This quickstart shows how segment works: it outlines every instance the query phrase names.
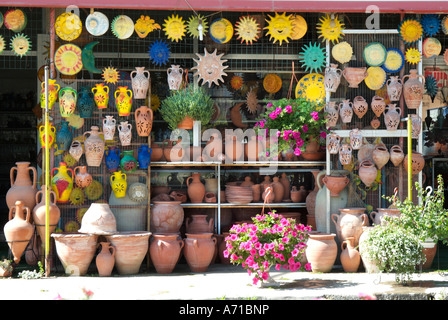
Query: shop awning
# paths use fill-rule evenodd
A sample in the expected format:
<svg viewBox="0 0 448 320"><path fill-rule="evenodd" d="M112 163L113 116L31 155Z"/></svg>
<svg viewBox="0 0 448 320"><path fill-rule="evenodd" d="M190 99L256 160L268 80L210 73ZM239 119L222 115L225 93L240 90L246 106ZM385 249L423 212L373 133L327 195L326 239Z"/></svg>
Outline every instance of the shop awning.
<svg viewBox="0 0 448 320"><path fill-rule="evenodd" d="M131 9L154 10L191 10L192 8L196 11L257 11L318 12L365 12L368 7L373 5L378 7L380 13L448 13L448 1L444 0L421 1L408 1L404 0L386 1L361 1L349 0L344 1L314 0L306 1L284 0L125 0L38 0L1 0L0 6L23 7L49 7L58 8L71 6L75 5L81 8L108 9Z"/></svg>

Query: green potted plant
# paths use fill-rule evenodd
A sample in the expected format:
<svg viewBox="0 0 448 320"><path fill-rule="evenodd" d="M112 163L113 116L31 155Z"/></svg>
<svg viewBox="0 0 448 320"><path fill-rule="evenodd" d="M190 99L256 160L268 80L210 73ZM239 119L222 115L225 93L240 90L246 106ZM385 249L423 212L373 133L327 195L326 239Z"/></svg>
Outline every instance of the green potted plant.
<svg viewBox="0 0 448 320"><path fill-rule="evenodd" d="M12 275L13 268L12 261L10 260L5 259L1 261L0 262L0 277L8 277Z"/></svg>
<svg viewBox="0 0 448 320"><path fill-rule="evenodd" d="M194 89L193 87L189 86L188 87L175 91L171 91L170 95L163 100L161 105L160 112L163 119L167 122L169 127L171 130L180 129L192 129L193 125L193 121L200 121L203 128L208 126L215 111L213 107L214 103L213 99L207 94L203 88Z"/></svg>

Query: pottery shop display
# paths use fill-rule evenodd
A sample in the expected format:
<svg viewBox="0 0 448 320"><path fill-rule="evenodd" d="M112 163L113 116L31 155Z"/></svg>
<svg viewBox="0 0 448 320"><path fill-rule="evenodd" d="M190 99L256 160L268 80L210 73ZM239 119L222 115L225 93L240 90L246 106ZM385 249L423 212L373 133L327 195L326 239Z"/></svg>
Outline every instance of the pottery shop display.
<svg viewBox="0 0 448 320"><path fill-rule="evenodd" d="M157 273L162 274L168 274L172 272L178 262L181 253L184 246L184 242L177 233L171 233L157 234L153 234L150 242L149 251L152 262L155 268Z"/></svg>
<svg viewBox="0 0 448 320"><path fill-rule="evenodd" d="M342 72L342 70L338 68L338 64L330 64L330 66L325 68L324 82L325 90L329 92L336 92L341 80Z"/></svg>
<svg viewBox="0 0 448 320"><path fill-rule="evenodd" d="M396 167L400 165L404 158L404 153L402 149L399 145L395 145L391 147L390 152L390 160L394 165Z"/></svg>
<svg viewBox="0 0 448 320"><path fill-rule="evenodd" d="M380 170L386 165L390 158L390 154L385 145L381 144L377 144L374 149L372 153L372 159L375 164L376 165L378 170Z"/></svg>
<svg viewBox="0 0 448 320"><path fill-rule="evenodd" d="M368 104L366 100L361 96L356 96L353 100L353 111L358 117L360 119L367 113L368 109Z"/></svg>
<svg viewBox="0 0 448 320"><path fill-rule="evenodd" d="M119 138L122 146L129 146L131 145L132 135L132 124L127 121L122 121L117 127L119 134Z"/></svg>
<svg viewBox="0 0 448 320"><path fill-rule="evenodd" d="M343 208L339 210L339 214L335 213L331 214L331 219L335 226L338 238L341 242L346 240L349 237L354 237L354 245L357 246L358 242L363 230L362 227L368 225L369 223L367 214L365 214L365 208Z"/></svg>
<svg viewBox="0 0 448 320"><path fill-rule="evenodd" d="M120 232L110 235L105 236L107 241L111 243L111 245L115 247L116 251L115 256L115 265L117 270L120 275L130 275L139 273L140 268L149 248L149 238L152 233L145 231L138 231L128 232Z"/></svg>
<svg viewBox="0 0 448 320"><path fill-rule="evenodd" d="M30 207L26 207L23 201L16 201L14 205L9 210L8 222L5 224L3 229L5 238L8 245L14 258L14 262L17 264L19 263L23 252L24 252L34 232L34 226L30 223L31 215Z"/></svg>
<svg viewBox="0 0 448 320"><path fill-rule="evenodd" d="M32 211L33 222L37 230L43 245L41 246L45 247L46 239L46 221L47 209L45 193L46 187L47 186L43 185L41 190L36 193L36 205ZM49 191L49 209L48 213L49 219L49 234L53 233L55 230L59 221L61 214L59 207L56 204L56 195L54 191Z"/></svg>
<svg viewBox="0 0 448 320"><path fill-rule="evenodd" d="M87 166L78 166L73 169L74 177L74 181L77 187L82 188L88 187L92 182L93 179L91 174L87 171Z"/></svg>
<svg viewBox="0 0 448 320"><path fill-rule="evenodd" d="M416 175L417 174L423 170L425 164L425 160L422 154L418 152L412 150L411 155L411 164L412 162L411 168L412 176ZM406 154L403 160L403 164L406 174L408 171L408 154Z"/></svg>
<svg viewBox="0 0 448 320"><path fill-rule="evenodd" d="M217 239L213 235L213 233L192 234L186 233L186 237L184 240L185 245L184 248L184 255L186 260L189 267L192 272L205 272L208 268L212 261L215 251L216 243Z"/></svg>
<svg viewBox="0 0 448 320"><path fill-rule="evenodd" d="M186 219L185 224L186 222L186 232L189 233L193 234L200 233L213 233L214 227L214 219L212 218L211 217L207 223L207 215L194 214L190 216L190 219Z"/></svg>
<svg viewBox="0 0 448 320"><path fill-rule="evenodd" d="M385 111L383 111L384 116L384 120L386 127L386 129L392 131L397 130L398 127L400 123L401 117L401 109L398 107L396 107L396 104L389 104L385 109Z"/></svg>
<svg viewBox="0 0 448 320"><path fill-rule="evenodd" d="M330 154L338 154L340 146L340 140L341 140L340 136L333 132L328 135L327 136L327 148Z"/></svg>
<svg viewBox="0 0 448 320"><path fill-rule="evenodd" d="M101 165L104 153L105 144L102 138L100 137L99 128L98 126L91 126L91 131L83 132L83 137L85 153L86 161L88 166L98 167Z"/></svg>
<svg viewBox="0 0 448 320"><path fill-rule="evenodd" d="M52 169L50 174L51 182L51 188L56 194L57 203L68 203L70 196L74 186L73 187L74 177L74 173L73 169L67 167L67 164L64 162L60 162L58 167Z"/></svg>
<svg viewBox="0 0 448 320"><path fill-rule="evenodd" d="M81 233L86 233L100 235L106 235L111 234L117 232L117 226L115 217L108 203L92 203L89 208L84 214L81 221L81 228L77 231Z"/></svg>
<svg viewBox="0 0 448 320"><path fill-rule="evenodd" d="M143 67L135 67L136 70L132 71L130 74L130 76L132 84L132 89L134 94L134 98L137 99L146 99L146 97L150 84L150 72Z"/></svg>
<svg viewBox="0 0 448 320"><path fill-rule="evenodd" d="M123 87L118 87L114 94L115 100L115 106L118 112L119 112L119 116L129 116L131 111L132 105L132 100L133 94L131 90L126 87L128 86L121 86Z"/></svg>
<svg viewBox="0 0 448 320"><path fill-rule="evenodd" d="M339 151L339 160L342 165L349 165L352 161L352 147L348 144L344 143L344 144L340 146Z"/></svg>
<svg viewBox="0 0 448 320"><path fill-rule="evenodd" d="M399 101L402 93L403 85L402 80L398 78L400 77L398 76L392 76L388 79L386 83L387 89L387 94L389 98L390 101Z"/></svg>
<svg viewBox="0 0 448 320"><path fill-rule="evenodd" d="M68 117L74 113L76 107L78 94L76 90L70 87L66 87L59 90L59 104L61 117Z"/></svg>
<svg viewBox="0 0 448 320"><path fill-rule="evenodd" d="M109 99L109 88L108 86L103 84L104 83L100 83L95 85L91 90L95 104L96 105L98 109L104 109L108 107Z"/></svg>
<svg viewBox="0 0 448 320"><path fill-rule="evenodd" d="M353 113L353 103L351 102L347 99L346 98L343 102L339 104L339 110L341 121L344 123L350 123L352 119Z"/></svg>
<svg viewBox="0 0 448 320"><path fill-rule="evenodd" d="M359 253L355 246L355 237L347 237L341 244L341 250L340 258L342 266L345 272L357 272L358 269L361 262L361 258Z"/></svg>
<svg viewBox="0 0 448 320"><path fill-rule="evenodd" d="M189 198L190 198L191 203L202 203L205 195L205 186L200 180L200 173L192 173L192 176L187 178L187 181L186 181L188 189L187 188Z"/></svg>
<svg viewBox="0 0 448 320"><path fill-rule="evenodd" d="M350 181L349 177L343 176L336 176L326 175L322 180L325 185L330 191L330 196L333 197L339 197L340 192L347 186Z"/></svg>
<svg viewBox="0 0 448 320"><path fill-rule="evenodd" d="M363 139L362 133L358 128L354 128L349 132L350 144L353 150L359 150L362 145Z"/></svg>
<svg viewBox="0 0 448 320"><path fill-rule="evenodd" d="M371 104L371 108L377 117L380 117L383 113L386 107L386 102L385 102L383 97L382 97L375 95L372 99Z"/></svg>
<svg viewBox="0 0 448 320"><path fill-rule="evenodd" d="M362 161L359 167L359 176L362 182L368 187L372 186L373 183L376 179L378 173L374 163L372 161L368 160L363 160L365 161Z"/></svg>
<svg viewBox="0 0 448 320"><path fill-rule="evenodd" d="M343 71L342 70L342 74L349 84L350 89L351 88L358 88L358 85L366 78L368 74L365 67L358 67L360 68L352 67L345 67Z"/></svg>
<svg viewBox="0 0 448 320"><path fill-rule="evenodd" d="M6 203L9 209L15 206L16 201L20 200L24 202L24 205L32 210L36 204L35 198L37 191L37 171L35 167L30 166L30 162L21 161L14 163L17 165L10 169L10 187L6 194ZM31 174L32 172L33 180L31 180L30 172Z"/></svg>
<svg viewBox="0 0 448 320"><path fill-rule="evenodd" d="M93 234L69 232L63 232L61 233L54 233L50 235L55 239L56 252L58 257L62 264L66 274L77 276L82 276L86 274L91 263L94 257L97 246L98 235Z"/></svg>
<svg viewBox="0 0 448 320"><path fill-rule="evenodd" d="M97 256L95 261L98 272L100 277L107 277L111 275L115 264L115 251L116 253L115 247L111 246L112 245L108 242L101 242L98 244L101 248L100 252Z"/></svg>
<svg viewBox="0 0 448 320"><path fill-rule="evenodd" d="M403 76L402 80L403 84L403 93L406 105L408 109L417 109L422 101L425 90L424 83L425 85L425 77L418 74L418 69L411 69L408 75Z"/></svg>
<svg viewBox="0 0 448 320"><path fill-rule="evenodd" d="M151 231L155 233L175 233L179 232L181 226L182 226L184 218L184 210L182 206L180 201L153 201L154 205L151 210L150 221Z"/></svg>
<svg viewBox="0 0 448 320"><path fill-rule="evenodd" d="M183 69L178 65L171 65L171 67L167 69L167 79L170 91L171 90L179 90L181 83L182 85Z"/></svg>
<svg viewBox="0 0 448 320"><path fill-rule="evenodd" d="M325 117L327 120L326 126L328 127L332 127L336 126L337 122L339 118L339 107L336 103L335 101L329 101L326 103L325 110L326 114Z"/></svg>
<svg viewBox="0 0 448 320"><path fill-rule="evenodd" d="M116 119L114 119L114 117L110 115L106 115L102 122L103 126L103 130L104 140L108 141L112 141L114 140L114 136L116 129Z"/></svg>
<svg viewBox="0 0 448 320"><path fill-rule="evenodd" d="M325 273L331 271L336 260L338 250L336 242L334 238L337 234L322 233L316 232L318 233L310 233L305 253L308 261L311 265L312 272L321 272Z"/></svg>
<svg viewBox="0 0 448 320"><path fill-rule="evenodd" d="M153 111L152 109L147 107L148 106L141 106L135 110L135 123L137 134L142 137L148 137L150 134L152 129L153 121Z"/></svg>

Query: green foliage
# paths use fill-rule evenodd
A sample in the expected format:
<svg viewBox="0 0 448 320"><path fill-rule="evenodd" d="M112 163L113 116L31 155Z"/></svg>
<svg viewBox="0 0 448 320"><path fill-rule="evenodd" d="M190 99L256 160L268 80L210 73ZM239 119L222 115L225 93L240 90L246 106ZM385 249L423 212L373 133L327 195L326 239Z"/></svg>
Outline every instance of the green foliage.
<svg viewBox="0 0 448 320"><path fill-rule="evenodd" d="M1 261L0 262L0 268L5 269L3 270L11 272L13 271L12 260L9 260L5 259Z"/></svg>
<svg viewBox="0 0 448 320"><path fill-rule="evenodd" d="M210 125L210 121L215 111L213 107L214 103L213 99L207 94L203 88L196 89L189 87L175 91L171 91L170 96L167 97L162 101L160 111L162 118L168 123L170 130L175 130L185 117L189 116L193 119L201 122L201 126L204 128Z"/></svg>

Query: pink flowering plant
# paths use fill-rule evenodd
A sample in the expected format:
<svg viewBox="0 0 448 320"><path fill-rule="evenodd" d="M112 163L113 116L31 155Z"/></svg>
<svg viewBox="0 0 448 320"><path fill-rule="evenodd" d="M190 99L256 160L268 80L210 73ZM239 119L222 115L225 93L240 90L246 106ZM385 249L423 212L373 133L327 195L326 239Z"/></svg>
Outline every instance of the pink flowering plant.
<svg viewBox="0 0 448 320"><path fill-rule="evenodd" d="M254 127L254 129L260 137L265 134L267 138L273 129L276 131L276 139L278 142L278 152L280 152L292 149L297 157L305 150L307 144L312 138L317 139L320 147L326 145L326 137L329 132L326 126L327 119L325 118L325 114L320 104L309 101L303 98L293 99L284 99L277 100L270 102L266 105L266 110L260 117Z"/></svg>
<svg viewBox="0 0 448 320"><path fill-rule="evenodd" d="M265 281L269 278L269 271L272 266L278 271L282 269L291 271L306 270L312 270L309 263L302 265L304 258L308 233L312 227L297 223L291 218L286 218L281 215L274 212L270 212L252 217L253 223L245 223L233 225L226 239L226 249L223 256L230 258L231 263L236 264L241 264L253 278L253 284Z"/></svg>

